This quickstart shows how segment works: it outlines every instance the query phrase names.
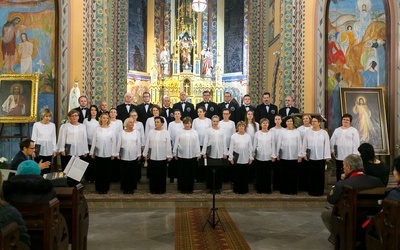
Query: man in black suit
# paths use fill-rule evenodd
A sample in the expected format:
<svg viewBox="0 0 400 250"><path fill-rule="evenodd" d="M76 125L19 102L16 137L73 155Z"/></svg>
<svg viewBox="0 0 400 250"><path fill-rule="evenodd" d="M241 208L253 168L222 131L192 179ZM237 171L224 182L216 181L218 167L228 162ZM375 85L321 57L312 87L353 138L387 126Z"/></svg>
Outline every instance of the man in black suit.
<svg viewBox="0 0 400 250"><path fill-rule="evenodd" d="M206 111L206 117L210 119L214 115L222 116L218 106L215 102L210 101L210 97L211 97L210 93L207 89L206 91L203 91L203 101L197 104L196 105L196 110L200 107L205 107ZM197 112L196 112L196 116L197 116Z"/></svg>
<svg viewBox="0 0 400 250"><path fill-rule="evenodd" d="M285 99L285 107L284 107L279 110L279 114L283 117L282 118L287 116L291 114L299 113L299 109L293 107L294 101L293 103L293 98L291 96L287 96Z"/></svg>
<svg viewBox="0 0 400 250"><path fill-rule="evenodd" d="M132 104L131 105L132 100L132 96L133 97L131 93L127 92L124 96L124 103L121 104L117 106L116 111L117 109L117 119L121 120L123 124L125 120L125 119L129 118L129 114L132 110L136 109L136 106Z"/></svg>
<svg viewBox="0 0 400 250"><path fill-rule="evenodd" d="M170 106L170 97L166 96L163 99L163 106L161 112L161 116L165 118L166 119L168 124L173 121L174 121L174 114L173 110Z"/></svg>
<svg viewBox="0 0 400 250"><path fill-rule="evenodd" d="M378 187L384 187L384 186L380 179L373 176L369 176L364 173L363 163L361 157L355 154L349 154L343 161L343 167L344 173L342 179L337 182L337 184L332 187L332 189L327 197L328 202L333 205L337 203L342 193L344 185L348 185L354 188L370 189ZM326 210L321 213L322 220L329 232L332 232L332 210Z"/></svg>
<svg viewBox="0 0 400 250"><path fill-rule="evenodd" d="M244 121L246 116L247 111L249 111L250 110L255 112L256 108L257 107L252 106L251 103L251 98L249 94L245 94L243 98L243 105L240 106L239 111L239 120Z"/></svg>
<svg viewBox="0 0 400 250"><path fill-rule="evenodd" d="M173 110L177 109L181 111L181 119L182 119L188 116L192 118L192 120L196 117L194 105L191 103L187 102L186 97L187 99L187 95L185 92L181 92L180 95L180 102L174 104L173 106Z"/></svg>
<svg viewBox="0 0 400 250"><path fill-rule="evenodd" d="M150 93L146 91L146 92L143 93L143 103L139 104L136 108L136 109L138 116L138 121L142 122L145 129L146 125L146 122L148 118L153 116L151 112L151 110L154 105L151 103L150 102Z"/></svg>
<svg viewBox="0 0 400 250"><path fill-rule="evenodd" d="M236 125L239 120L239 110L238 112L239 107L237 103L232 101L232 97L230 92L225 92L224 95L224 102L223 102L217 105L220 107L220 110L224 110L222 109L227 108L231 111L231 115L229 119L233 121ZM223 119L222 116L221 119Z"/></svg>
<svg viewBox="0 0 400 250"><path fill-rule="evenodd" d="M77 110L79 113L79 117L78 122L82 124L84 119L89 117L90 113L90 111L87 107L87 100L86 96L80 96L78 99L79 104L80 106L74 109Z"/></svg>
<svg viewBox="0 0 400 250"><path fill-rule="evenodd" d="M99 118L101 115L101 114L105 113L109 113L108 106L107 102L103 101L102 101L99 106L98 111L97 117Z"/></svg>
<svg viewBox="0 0 400 250"><path fill-rule="evenodd" d="M269 121L269 128L271 128L275 126L274 117L278 114L278 110L277 106L271 103L270 100L270 94L269 92L265 92L263 95L263 103L257 106L256 111L256 121L259 123L262 118L267 118Z"/></svg>

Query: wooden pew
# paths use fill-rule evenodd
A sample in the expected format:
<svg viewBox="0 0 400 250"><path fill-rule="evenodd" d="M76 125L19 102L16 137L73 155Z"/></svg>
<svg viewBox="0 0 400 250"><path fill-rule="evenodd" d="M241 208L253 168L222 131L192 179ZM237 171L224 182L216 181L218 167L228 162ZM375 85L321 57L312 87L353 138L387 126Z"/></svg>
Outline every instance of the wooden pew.
<svg viewBox="0 0 400 250"><path fill-rule="evenodd" d="M382 208L377 201L384 199L386 188L383 187L371 189L358 189L348 186L344 186L343 191L339 200L332 210L332 231L335 249L356 249L357 241L364 242L365 234L361 227L362 223L366 221L368 216L376 215Z"/></svg>
<svg viewBox="0 0 400 250"><path fill-rule="evenodd" d="M86 199L83 194L83 185L79 183L76 187L55 187L55 191L60 202L60 211L64 216L66 220L68 226L69 236L70 236L69 241L73 250L87 250L87 239L89 224L89 220L88 207Z"/></svg>
<svg viewBox="0 0 400 250"><path fill-rule="evenodd" d="M20 235L19 228L16 222L13 222L9 224L0 229L0 250L20 250L29 249L29 247L24 243L19 240L20 239Z"/></svg>
<svg viewBox="0 0 400 250"><path fill-rule="evenodd" d="M67 250L69 238L67 225L64 216L59 212L60 204L56 197L47 203L12 203L12 205L18 209L24 220L29 234L31 238L31 249L55 250L53 249L62 250Z"/></svg>
<svg viewBox="0 0 400 250"><path fill-rule="evenodd" d="M400 202L385 198L383 202L383 207L382 211L373 217L372 217L367 229L366 236L366 245L367 249L391 249L396 250L400 249Z"/></svg>

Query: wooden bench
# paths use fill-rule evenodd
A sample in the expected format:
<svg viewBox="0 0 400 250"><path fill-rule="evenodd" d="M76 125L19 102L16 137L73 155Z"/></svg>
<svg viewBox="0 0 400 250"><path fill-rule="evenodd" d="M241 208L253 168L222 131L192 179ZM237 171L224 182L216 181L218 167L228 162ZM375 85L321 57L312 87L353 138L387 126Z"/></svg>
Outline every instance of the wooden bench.
<svg viewBox="0 0 400 250"><path fill-rule="evenodd" d="M18 209L24 220L29 234L31 238L31 249L55 250L53 249L62 250L67 250L69 238L67 225L64 217L60 212L60 204L58 199L56 197L47 203L12 203L12 205Z"/></svg>
<svg viewBox="0 0 400 250"><path fill-rule="evenodd" d="M79 184L74 187L54 187L57 194L57 197L60 202L60 211L64 216L66 220L68 226L69 236L70 236L69 241L73 250L83 250L87 249L87 239L89 224L89 220L88 207L86 199L83 194L83 184Z"/></svg>
<svg viewBox="0 0 400 250"><path fill-rule="evenodd" d="M383 207L382 211L373 217L372 217L367 229L366 236L366 245L367 249L391 249L396 250L400 249L400 202L385 198L383 202Z"/></svg>
<svg viewBox="0 0 400 250"><path fill-rule="evenodd" d="M19 228L16 222L13 222L9 224L0 229L0 250L20 250L29 249L29 247L24 243L19 240L20 238L20 233Z"/></svg>
<svg viewBox="0 0 400 250"><path fill-rule="evenodd" d="M332 211L332 232L335 249L356 249L357 241L364 242L365 236L365 231L362 230L361 225L366 221L368 217L376 214L383 208L377 201L384 199L386 188L382 187L371 189L358 189L348 186L344 186L343 191L338 201L335 205Z"/></svg>

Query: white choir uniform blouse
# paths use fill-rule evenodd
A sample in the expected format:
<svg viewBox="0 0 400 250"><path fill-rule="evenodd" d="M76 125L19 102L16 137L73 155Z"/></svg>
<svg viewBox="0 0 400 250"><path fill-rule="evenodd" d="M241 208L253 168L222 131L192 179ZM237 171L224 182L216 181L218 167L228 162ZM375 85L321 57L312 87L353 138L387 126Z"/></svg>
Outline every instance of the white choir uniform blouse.
<svg viewBox="0 0 400 250"><path fill-rule="evenodd" d="M134 130L136 130L139 134L140 136L141 146L143 146L144 148L145 144L145 136L143 123L139 121L136 121L134 124Z"/></svg>
<svg viewBox="0 0 400 250"><path fill-rule="evenodd" d="M259 123L255 122L255 129L252 124L247 124L246 129L246 133L250 135L252 143L254 140L254 136L257 131L259 131Z"/></svg>
<svg viewBox="0 0 400 250"><path fill-rule="evenodd" d="M207 148L209 146L211 146L211 150L210 155L206 156L215 159L221 159L225 156L223 155L229 155L226 143L225 133L223 129L221 129L221 128L217 130L213 128L209 128L206 132L204 140L204 145L202 151L202 155L206 154Z"/></svg>
<svg viewBox="0 0 400 250"><path fill-rule="evenodd" d="M231 136L231 139L229 149L229 160L233 160L233 153L235 152L239 154L239 156L237 162L239 164L248 164L249 160L253 160L253 148L250 135L246 133L242 135L236 133Z"/></svg>
<svg viewBox="0 0 400 250"><path fill-rule="evenodd" d="M59 137L57 138L57 142L56 146L57 148L57 152L62 152L60 151L61 145L61 136L63 132L64 127L65 129L65 124L61 124L60 128L59 129Z"/></svg>
<svg viewBox="0 0 400 250"><path fill-rule="evenodd" d="M146 139L146 142L145 147L143 152L143 156L147 157L148 155L149 149L151 149L150 159L153 160L160 161L165 160L168 158L172 158L172 155L170 139L170 135L168 131L164 129L162 130L157 130L154 129L150 130Z"/></svg>
<svg viewBox="0 0 400 250"><path fill-rule="evenodd" d="M178 156L180 158L189 159L197 157L201 156L200 155L200 146L198 134L196 130L192 129L188 130L182 129L182 130L177 136L175 140L173 151L174 156Z"/></svg>
<svg viewBox="0 0 400 250"><path fill-rule="evenodd" d="M205 133L208 128L212 127L212 123L210 119L208 118L201 119L199 118L195 118L193 121L192 125L192 129L196 130L197 132L198 133L200 146L203 146Z"/></svg>
<svg viewBox="0 0 400 250"><path fill-rule="evenodd" d="M303 125L299 127L296 129L300 132L301 138L302 139L303 139L306 132L312 128L312 126L307 127Z"/></svg>
<svg viewBox="0 0 400 250"><path fill-rule="evenodd" d="M114 132L114 136L117 144L118 142L119 133L123 130L123 124L121 120L118 119L114 121L110 121L110 126L113 130Z"/></svg>
<svg viewBox="0 0 400 250"><path fill-rule="evenodd" d="M275 150L275 138L274 133L270 131L266 132L262 132L261 130L258 130L254 136L254 144L253 142L254 148L255 158L260 161L271 161L273 157L274 158L277 158Z"/></svg>
<svg viewBox="0 0 400 250"><path fill-rule="evenodd" d="M61 152L65 151L65 144L70 144L71 146L70 150L69 155L81 156L85 154L89 153L87 141L87 135L86 128L83 124L73 125L71 123L68 123L64 124L63 130L62 128L60 151Z"/></svg>
<svg viewBox="0 0 400 250"><path fill-rule="evenodd" d="M92 141L94 132L95 132L96 128L100 126L98 120L92 118L89 122L88 118L85 118L83 122L84 125L86 126L87 132L88 145L92 145Z"/></svg>
<svg viewBox="0 0 400 250"><path fill-rule="evenodd" d="M309 149L310 151L309 159L312 160L321 160L330 158L330 147L329 136L327 132L325 130L321 129L317 131L311 129L304 133L305 134L303 138L303 140L302 153L304 157L306 154L306 150Z"/></svg>
<svg viewBox="0 0 400 250"><path fill-rule="evenodd" d="M183 130L184 126L182 120L180 123L176 123L175 120L168 125L168 130L170 134L171 140L171 145L173 149L174 145L177 135Z"/></svg>
<svg viewBox="0 0 400 250"><path fill-rule="evenodd" d="M357 129L353 127L350 127L346 129L340 127L335 129L330 141L330 144L331 152L334 152L334 146L337 145L337 152L338 150L336 157L337 160L342 160L350 154L359 154L358 149L358 148L360 144L360 138L359 133Z"/></svg>
<svg viewBox="0 0 400 250"><path fill-rule="evenodd" d="M219 127L225 132L226 144L228 147L230 144L230 140L232 136L232 135L236 133L236 127L234 122L230 120L227 122L226 122L222 120L219 123Z"/></svg>
<svg viewBox="0 0 400 250"><path fill-rule="evenodd" d="M147 139L147 136L150 131L155 128L154 117L150 117L146 120L145 131L145 139ZM166 119L164 117L160 116L164 121L163 126L163 127L167 132L168 130L167 126L168 126Z"/></svg>
<svg viewBox="0 0 400 250"><path fill-rule="evenodd" d="M35 122L33 126L31 139L37 144L41 145L39 155L44 156L49 156L53 154L53 152L57 152L56 133L55 124L51 122L48 124L44 124L40 122Z"/></svg>
<svg viewBox="0 0 400 250"><path fill-rule="evenodd" d="M275 153L277 157L279 155L278 140L280 135L284 129L283 127L279 129L278 129L275 127L274 127L269 130L269 131L274 133L275 149Z"/></svg>
<svg viewBox="0 0 400 250"><path fill-rule="evenodd" d="M114 129L110 126L107 128L97 127L94 133L92 142L92 146L90 151L90 155L94 155L99 157L106 158L113 156L117 156L116 149L116 139Z"/></svg>
<svg viewBox="0 0 400 250"><path fill-rule="evenodd" d="M278 148L282 154L281 156L280 154L280 159L287 160L296 160L299 158L297 157L302 157L302 145L300 133L298 130L294 129L292 130L284 129L280 135L278 139Z"/></svg>
<svg viewBox="0 0 400 250"><path fill-rule="evenodd" d="M121 131L119 135L118 143L116 148L116 152L119 153L121 160L127 161L131 161L135 160L139 157L141 156L141 136L138 131L134 129L132 132Z"/></svg>

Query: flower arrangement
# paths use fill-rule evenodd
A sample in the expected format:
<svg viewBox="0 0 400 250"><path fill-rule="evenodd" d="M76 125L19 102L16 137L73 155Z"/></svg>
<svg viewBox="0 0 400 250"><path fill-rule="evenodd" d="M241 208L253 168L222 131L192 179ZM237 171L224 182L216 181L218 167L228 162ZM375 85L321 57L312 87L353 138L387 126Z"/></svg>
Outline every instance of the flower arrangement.
<svg viewBox="0 0 400 250"><path fill-rule="evenodd" d="M0 169L4 169L6 167L7 159L8 158L2 157L0 159Z"/></svg>

